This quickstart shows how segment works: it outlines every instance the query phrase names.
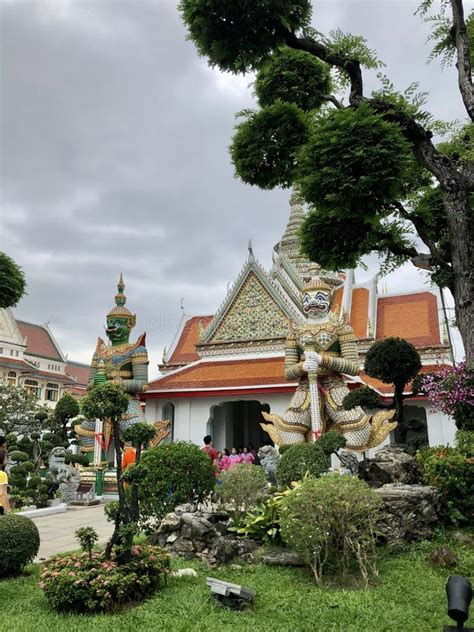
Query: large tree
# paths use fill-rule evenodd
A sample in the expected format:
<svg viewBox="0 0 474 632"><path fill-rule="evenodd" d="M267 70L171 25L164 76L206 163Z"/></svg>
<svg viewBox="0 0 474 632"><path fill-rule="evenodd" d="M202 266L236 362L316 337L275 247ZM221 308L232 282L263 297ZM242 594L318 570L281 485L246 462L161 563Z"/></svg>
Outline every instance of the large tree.
<svg viewBox="0 0 474 632"><path fill-rule="evenodd" d="M302 245L307 255L328 269L340 269L357 265L363 256L375 251L384 258L386 270L408 261L430 273L434 282L453 292L457 320L471 369L474 363L474 219L472 209L474 194L474 97L471 72L474 13L465 18L462 0L442 0L442 12L435 19L433 56L442 55L445 63L454 62L457 70L459 92L467 114L467 124L457 129L438 121L424 109L424 99L412 85L401 95L386 77L381 76L381 90L365 94L362 68L375 69L381 65L363 39L337 30L325 36L310 26L312 8L310 0L181 0L180 9L190 37L212 66L234 73L256 72L255 93L261 109L243 111L230 149L237 175L245 182L264 188L297 186L311 209L302 229ZM427 20L433 0L423 0L419 12ZM449 131L447 142L435 144L434 135Z"/></svg>
<svg viewBox="0 0 474 632"><path fill-rule="evenodd" d="M11 385L5 382L0 382L0 434L6 435L10 433L25 435L35 431L40 431L46 426L46 421L41 413L43 409L39 406L37 398L26 389L21 387Z"/></svg>

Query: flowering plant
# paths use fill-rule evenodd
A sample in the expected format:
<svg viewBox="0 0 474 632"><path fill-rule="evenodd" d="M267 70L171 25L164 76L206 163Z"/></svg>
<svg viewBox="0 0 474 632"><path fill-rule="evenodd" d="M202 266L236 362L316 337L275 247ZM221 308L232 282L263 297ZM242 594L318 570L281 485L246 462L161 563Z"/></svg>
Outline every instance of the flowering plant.
<svg viewBox="0 0 474 632"><path fill-rule="evenodd" d="M434 408L454 417L458 430L474 430L474 375L466 368L466 361L455 366L442 368L438 373L430 373L423 377L421 388L428 397Z"/></svg>
<svg viewBox="0 0 474 632"><path fill-rule="evenodd" d="M102 552L94 551L55 556L42 563L39 585L50 604L58 610L80 612L92 612L97 611L110 612L121 608L125 605L140 601L154 592L163 577L169 573L169 555L157 547L146 545L132 546L131 559L128 564L118 565L115 559L107 560Z"/></svg>

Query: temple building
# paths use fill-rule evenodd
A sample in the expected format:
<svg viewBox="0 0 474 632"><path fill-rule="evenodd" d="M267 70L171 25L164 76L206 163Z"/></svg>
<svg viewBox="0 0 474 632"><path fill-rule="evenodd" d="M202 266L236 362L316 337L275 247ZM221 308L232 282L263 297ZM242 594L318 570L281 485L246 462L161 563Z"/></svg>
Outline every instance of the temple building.
<svg viewBox="0 0 474 632"><path fill-rule="evenodd" d="M54 409L56 403L67 390L77 396L85 394L90 367L74 362L70 362L64 355L54 337L48 325L39 325L16 319L10 309L0 309L0 379L12 385L24 387L36 396L40 403Z"/></svg>
<svg viewBox="0 0 474 632"><path fill-rule="evenodd" d="M172 421L171 438L201 443L203 435L210 433L217 449L236 447L252 443L256 446L269 438L260 426L262 411L283 414L297 385L286 381L284 371L284 346L290 320L299 324L304 318L301 306L301 290L312 264L300 254L298 230L306 211L294 193L290 201L291 212L285 232L274 248L271 269L266 272L255 257L250 243L248 258L215 315L184 315L174 340L159 367L161 376L150 383L142 396L146 403L147 420L168 419ZM325 280L336 287L336 303L355 331L362 370L365 354L373 342L392 336L403 337L415 345L422 358L423 372L433 371L450 362L447 330L439 288L431 287L399 293L379 293L378 275L363 283L357 283L353 269L342 273L320 272ZM451 419L444 414L432 412L426 398L407 398L405 409L407 418L420 418L427 421L430 445L453 443L455 427ZM362 380L377 392L384 401L390 402L393 394L392 387L361 373L359 378L347 378L349 388ZM407 396L412 394L407 384Z"/></svg>

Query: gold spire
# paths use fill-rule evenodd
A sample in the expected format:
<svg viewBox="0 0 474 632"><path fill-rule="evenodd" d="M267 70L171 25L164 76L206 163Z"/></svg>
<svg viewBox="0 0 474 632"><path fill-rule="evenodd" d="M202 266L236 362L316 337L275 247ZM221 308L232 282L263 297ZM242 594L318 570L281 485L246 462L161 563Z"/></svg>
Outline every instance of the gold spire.
<svg viewBox="0 0 474 632"><path fill-rule="evenodd" d="M130 327L134 327L136 323L136 315L132 314L129 309L125 305L126 301L126 297L124 293L125 286L122 273L120 273L119 281L117 285L118 291L115 296L115 300L116 306L107 314L107 318L113 317L115 316L127 319Z"/></svg>

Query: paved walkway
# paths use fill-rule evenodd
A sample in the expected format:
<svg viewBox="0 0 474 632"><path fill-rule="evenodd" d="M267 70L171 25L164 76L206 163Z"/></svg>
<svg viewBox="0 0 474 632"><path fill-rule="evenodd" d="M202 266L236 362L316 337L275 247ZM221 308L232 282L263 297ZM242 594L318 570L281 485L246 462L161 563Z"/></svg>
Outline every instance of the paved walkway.
<svg viewBox="0 0 474 632"><path fill-rule="evenodd" d="M113 524L107 521L104 511L104 504L88 507L70 507L66 512L48 516L38 517L33 519L40 532L40 547L36 561L47 558L57 553L79 549L79 545L75 538L75 531L79 528L85 526L92 526L97 532L99 537L98 544L104 544L111 535L113 530Z"/></svg>

